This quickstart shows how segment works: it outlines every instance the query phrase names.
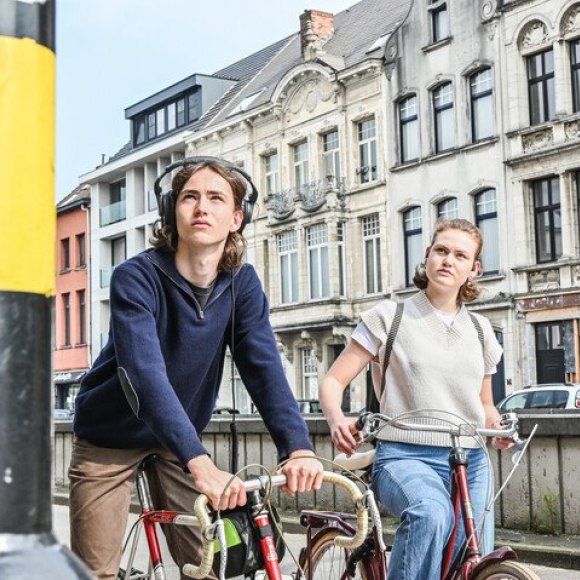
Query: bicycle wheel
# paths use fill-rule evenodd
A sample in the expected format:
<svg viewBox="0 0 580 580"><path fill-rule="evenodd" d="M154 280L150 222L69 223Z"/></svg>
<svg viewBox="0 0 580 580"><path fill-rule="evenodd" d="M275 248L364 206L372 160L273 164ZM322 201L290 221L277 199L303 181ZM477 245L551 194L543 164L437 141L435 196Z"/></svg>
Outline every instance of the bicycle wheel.
<svg viewBox="0 0 580 580"><path fill-rule="evenodd" d="M365 563L362 559L355 563L354 575L343 576L347 567L348 559L351 553L348 549L338 547L334 544L334 540L337 536L345 534L341 530L334 528L326 528L319 532L313 539L311 545L311 557L309 563L307 554L303 554L301 560L301 566L307 578L309 577L310 564L312 567L312 579L339 580L342 578L351 578L364 580L368 580L370 576L367 572Z"/></svg>
<svg viewBox="0 0 580 580"><path fill-rule="evenodd" d="M516 561L505 560L507 561L493 563L479 572L474 578L474 580L540 580L540 578L531 570L526 566Z"/></svg>

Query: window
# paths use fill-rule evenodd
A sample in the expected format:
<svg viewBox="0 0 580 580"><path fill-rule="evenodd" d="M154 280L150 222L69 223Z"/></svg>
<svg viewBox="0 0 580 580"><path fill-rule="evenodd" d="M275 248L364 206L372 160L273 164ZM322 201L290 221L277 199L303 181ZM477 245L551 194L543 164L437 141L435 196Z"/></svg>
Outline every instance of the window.
<svg viewBox="0 0 580 580"><path fill-rule="evenodd" d="M133 140L135 145L138 145L144 143L146 139L145 130L145 122L146 120L144 115L134 120L133 127Z"/></svg>
<svg viewBox="0 0 580 580"><path fill-rule="evenodd" d="M110 184L110 203L112 204L120 202L126 200L126 183L125 178L121 180Z"/></svg>
<svg viewBox="0 0 580 580"><path fill-rule="evenodd" d="M318 399L318 371L317 373L318 366L315 354L312 349L306 348L308 349L302 349L302 355L303 397L309 399Z"/></svg>
<svg viewBox="0 0 580 580"><path fill-rule="evenodd" d="M172 131L176 126L176 103L174 102L167 105L167 131Z"/></svg>
<svg viewBox="0 0 580 580"><path fill-rule="evenodd" d="M156 125L156 116L155 112L147 114L147 140L151 140L157 136Z"/></svg>
<svg viewBox="0 0 580 580"><path fill-rule="evenodd" d="M483 274L491 274L499 272L499 242L498 225L497 202L495 189L489 189L479 192L475 197L475 221L482 234L484 245L483 251L480 257Z"/></svg>
<svg viewBox="0 0 580 580"><path fill-rule="evenodd" d="M445 39L449 37L449 17L446 3L439 0L431 0L431 19L432 41L434 43Z"/></svg>
<svg viewBox="0 0 580 580"><path fill-rule="evenodd" d="M562 239L559 182L558 176L539 180L532 183L534 202L536 248L536 258L538 263L554 261L562 256Z"/></svg>
<svg viewBox="0 0 580 580"><path fill-rule="evenodd" d="M176 125L179 127L184 125L186 121L185 116L185 96L176 102Z"/></svg>
<svg viewBox="0 0 580 580"><path fill-rule="evenodd" d="M399 121L400 143L400 159L402 164L419 158L419 127L417 109L417 97L413 95L399 102Z"/></svg>
<svg viewBox="0 0 580 580"><path fill-rule="evenodd" d="M318 224L306 229L309 264L310 288L310 298L315 299L330 296L329 277L328 246L327 226L324 224Z"/></svg>
<svg viewBox="0 0 580 580"><path fill-rule="evenodd" d="M82 268L86 267L86 237L84 233L76 235L77 259L77 267Z"/></svg>
<svg viewBox="0 0 580 580"><path fill-rule="evenodd" d="M407 287L413 285L413 279L416 266L423 260L422 233L421 207L414 207L404 212L403 216L404 232L405 260L405 281Z"/></svg>
<svg viewBox="0 0 580 580"><path fill-rule="evenodd" d="M375 118L357 123L357 129L359 148L359 167L356 172L360 175L360 183L366 183L377 179L377 161L376 138L376 127Z"/></svg>
<svg viewBox="0 0 580 580"><path fill-rule="evenodd" d="M233 365L233 375L232 380L235 393L235 407L242 413L251 413L251 408L252 406L249 394L240 376L237 366Z"/></svg>
<svg viewBox="0 0 580 580"><path fill-rule="evenodd" d="M70 293L62 293L63 319L63 333L64 331L63 340L63 346L71 346L71 329L70 306Z"/></svg>
<svg viewBox="0 0 580 580"><path fill-rule="evenodd" d="M156 111L156 119L157 135L161 135L166 132L165 115L165 109L161 108Z"/></svg>
<svg viewBox="0 0 580 580"><path fill-rule="evenodd" d="M78 344L87 344L86 337L86 294L85 290L78 290L77 293L78 315L78 321L79 325L78 332Z"/></svg>
<svg viewBox="0 0 580 580"><path fill-rule="evenodd" d="M339 296L346 296L346 280L345 275L346 275L345 252L345 222L337 222L337 240L338 256L339 278Z"/></svg>
<svg viewBox="0 0 580 580"><path fill-rule="evenodd" d="M576 199L576 206L577 210L576 214L578 229L578 243L580 246L580 170L575 172Z"/></svg>
<svg viewBox="0 0 580 580"><path fill-rule="evenodd" d="M455 143L454 104L452 82L441 85L433 91L433 99L435 130L435 148L436 152L441 152L453 148Z"/></svg>
<svg viewBox="0 0 580 580"><path fill-rule="evenodd" d="M471 115L472 141L476 142L492 136L494 132L493 115L493 93L491 69L487 68L477 72L470 77Z"/></svg>
<svg viewBox="0 0 580 580"><path fill-rule="evenodd" d="M554 63L553 50L551 49L534 55L527 58L530 119L530 124L533 125L545 122L555 118L555 96L554 73Z"/></svg>
<svg viewBox="0 0 580 580"><path fill-rule="evenodd" d="M111 263L113 267L123 262L126 258L126 238L123 236L111 240Z"/></svg>
<svg viewBox="0 0 580 580"><path fill-rule="evenodd" d="M340 166L339 135L337 130L327 133L322 136L323 146L323 167L324 177L331 178L331 177L337 180L341 177Z"/></svg>
<svg viewBox="0 0 580 580"><path fill-rule="evenodd" d="M201 115L201 91L196 91L188 95L187 99L188 103L188 122L190 123L198 119Z"/></svg>
<svg viewBox="0 0 580 580"><path fill-rule="evenodd" d="M453 219L459 217L458 210L457 198L450 198L440 202L437 206L437 212L438 218L445 219Z"/></svg>
<svg viewBox="0 0 580 580"><path fill-rule="evenodd" d="M281 303L297 302L298 298L298 267L297 238L296 231L289 231L277 235L280 270L281 296Z"/></svg>
<svg viewBox="0 0 580 580"><path fill-rule="evenodd" d="M374 294L382 291L381 267L380 254L380 226L378 213L362 218L362 230L365 280L365 292L368 294Z"/></svg>
<svg viewBox="0 0 580 580"><path fill-rule="evenodd" d="M572 82L573 104L573 112L580 112L580 38L570 43L571 59L571 72Z"/></svg>
<svg viewBox="0 0 580 580"><path fill-rule="evenodd" d="M70 270L70 242L69 238L65 238L61 240L61 271L66 271Z"/></svg>
<svg viewBox="0 0 580 580"><path fill-rule="evenodd" d="M278 179L278 153L273 153L264 157L265 190L266 195L270 195L279 192Z"/></svg>
<svg viewBox="0 0 580 580"><path fill-rule="evenodd" d="M308 146L307 141L294 146L293 149L294 169L295 187L299 189L308 184L309 174L308 151Z"/></svg>

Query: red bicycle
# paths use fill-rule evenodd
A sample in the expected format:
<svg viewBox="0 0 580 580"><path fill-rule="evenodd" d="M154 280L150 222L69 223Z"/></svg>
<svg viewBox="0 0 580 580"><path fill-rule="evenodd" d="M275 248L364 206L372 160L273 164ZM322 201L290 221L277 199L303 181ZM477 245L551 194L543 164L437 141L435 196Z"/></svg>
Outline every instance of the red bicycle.
<svg viewBox="0 0 580 580"><path fill-rule="evenodd" d="M480 429L464 423L451 422L447 424L425 424L411 421L418 420L416 414L394 419L382 414L364 414L358 420L353 430L361 432L365 441L372 441L386 424L405 430L449 433L451 446L449 456L450 466L453 474L451 496L455 512L455 528L444 554L442 569L442 580L539 580L535 573L517 560L517 555L511 547L502 547L483 557L481 555L478 532L473 514L467 476L467 460L459 438L464 435L479 438L484 446L484 437L512 438L520 455L524 452L530 437L526 442L520 439L517 432L518 422L517 416L512 413L502 416L502 429ZM369 510L372 522L369 534L361 546L353 550L345 550L334 545L334 537L339 534L350 533L352 528L346 519L334 513L303 512L303 518L309 526L320 528L303 557L303 568L307 578L317 578L385 580L387 576L387 551L382 538L380 516L375 506ZM338 456L335 460L348 470L369 468L374 459L374 451L355 454L349 458ZM454 542L457 530L459 508L462 512L466 543L460 551L457 561L452 561Z"/></svg>

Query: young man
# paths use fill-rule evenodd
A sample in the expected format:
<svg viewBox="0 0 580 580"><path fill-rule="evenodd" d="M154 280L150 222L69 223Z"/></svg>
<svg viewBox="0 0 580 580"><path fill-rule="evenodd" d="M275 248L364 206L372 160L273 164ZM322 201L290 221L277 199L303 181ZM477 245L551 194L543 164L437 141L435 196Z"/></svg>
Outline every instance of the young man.
<svg viewBox="0 0 580 580"><path fill-rule="evenodd" d="M171 192L160 196L161 225L154 233L154 247L117 266L111 280L111 319L110 338L83 381L75 406L75 438L70 469L71 546L100 579L116 579L132 488L138 463L152 452L159 458L152 464L149 480L155 504L168 510L190 511L197 493L206 493L215 508L232 508L247 501L241 481L236 479L219 500L231 474L216 468L198 437L209 422L218 393L226 350L233 334L235 363L272 436L281 457L306 456L287 463L283 470L288 477L287 489L291 494L321 487L322 466L313 456L308 432L286 380L271 329L267 302L253 267L241 263L245 242L239 231L243 224L248 187L254 187L245 173L227 162L205 158L190 158L174 177ZM186 527L168 526L166 532L173 559L180 565L198 558L199 537Z"/></svg>

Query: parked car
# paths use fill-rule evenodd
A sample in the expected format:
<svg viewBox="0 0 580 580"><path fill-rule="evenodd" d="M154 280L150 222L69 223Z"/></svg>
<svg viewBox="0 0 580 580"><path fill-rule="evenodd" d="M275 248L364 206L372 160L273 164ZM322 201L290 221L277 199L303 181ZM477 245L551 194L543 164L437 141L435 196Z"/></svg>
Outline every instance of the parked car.
<svg viewBox="0 0 580 580"><path fill-rule="evenodd" d="M56 420L71 420L74 416L74 411L69 409L54 409L53 412L53 418Z"/></svg>
<svg viewBox="0 0 580 580"><path fill-rule="evenodd" d="M563 383L551 383L549 384L541 384L528 386L521 390L513 393L505 398L496 406L501 413L519 410L532 409L580 409L580 383L569 384Z"/></svg>
<svg viewBox="0 0 580 580"><path fill-rule="evenodd" d="M240 410L228 407L215 407L212 413L214 415L225 415L240 414Z"/></svg>

